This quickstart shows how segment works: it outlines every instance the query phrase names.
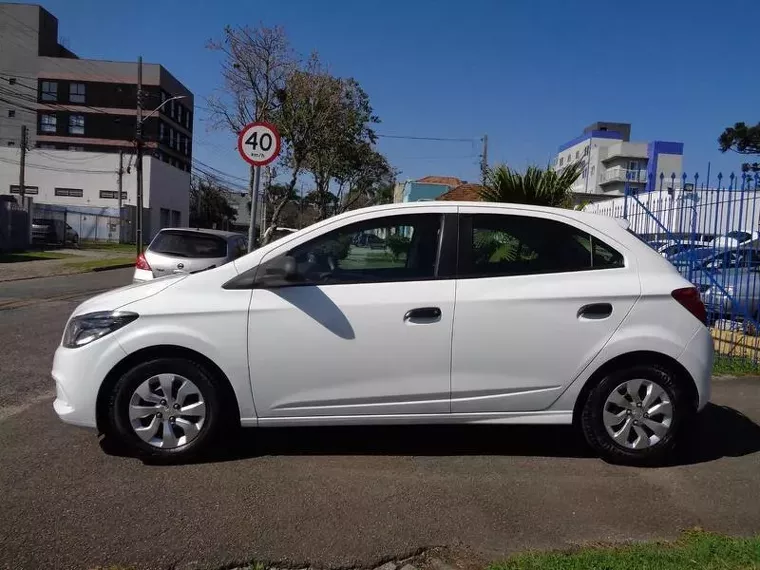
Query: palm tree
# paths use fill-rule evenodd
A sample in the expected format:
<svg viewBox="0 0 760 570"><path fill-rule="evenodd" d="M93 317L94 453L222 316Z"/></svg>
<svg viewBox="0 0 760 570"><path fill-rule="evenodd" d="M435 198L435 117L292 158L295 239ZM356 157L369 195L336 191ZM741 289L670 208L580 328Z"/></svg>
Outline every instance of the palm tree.
<svg viewBox="0 0 760 570"><path fill-rule="evenodd" d="M571 208L572 202L571 186L580 176L584 167L583 162L573 162L561 170L556 171L549 166L545 169L535 166L530 166L523 175L505 165L500 165L487 171L485 183L480 192L480 200L492 202L505 202Z"/></svg>

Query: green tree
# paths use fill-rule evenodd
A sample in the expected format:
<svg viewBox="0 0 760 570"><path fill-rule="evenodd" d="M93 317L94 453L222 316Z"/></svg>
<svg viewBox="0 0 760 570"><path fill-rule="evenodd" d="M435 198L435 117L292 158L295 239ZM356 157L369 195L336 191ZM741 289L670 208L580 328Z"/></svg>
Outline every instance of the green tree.
<svg viewBox="0 0 760 570"><path fill-rule="evenodd" d="M732 127L726 128L723 133L719 136L718 141L720 150L724 153L730 150L743 155L760 155L760 123L754 126L748 126L743 122L738 122ZM741 166L743 171L747 171L760 172L760 162L745 163Z"/></svg>
<svg viewBox="0 0 760 570"><path fill-rule="evenodd" d="M224 229L228 227L229 223L235 220L236 215L235 211L229 204L225 191L211 178L193 178L191 182L189 212L189 221L191 227Z"/></svg>
<svg viewBox="0 0 760 570"><path fill-rule="evenodd" d="M575 162L558 171L553 170L550 166L545 169L535 166L530 166L523 174L504 165L499 165L492 169L487 169L484 186L480 192L480 196L483 201L496 202L504 202L568 208L572 207L572 194L570 188L582 173L583 162Z"/></svg>

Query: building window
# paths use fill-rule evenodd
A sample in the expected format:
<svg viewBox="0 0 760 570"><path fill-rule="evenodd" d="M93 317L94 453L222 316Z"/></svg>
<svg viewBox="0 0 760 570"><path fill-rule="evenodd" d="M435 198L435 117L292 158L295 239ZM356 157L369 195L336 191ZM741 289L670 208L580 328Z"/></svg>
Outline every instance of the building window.
<svg viewBox="0 0 760 570"><path fill-rule="evenodd" d="M562 166L564 162L564 157L560 157L559 160L559 166Z"/></svg>
<svg viewBox="0 0 760 570"><path fill-rule="evenodd" d="M82 135L84 134L84 126L85 120L84 115L70 115L69 120L69 134Z"/></svg>
<svg viewBox="0 0 760 570"><path fill-rule="evenodd" d="M55 150L58 148L53 144L38 143L37 148L41 149L50 150Z"/></svg>
<svg viewBox="0 0 760 570"><path fill-rule="evenodd" d="M171 223L173 227L180 227L181 225L181 212L172 209L171 214Z"/></svg>
<svg viewBox="0 0 760 570"><path fill-rule="evenodd" d="M102 199L118 199L118 191L113 191L99 190L99 197ZM122 200L127 200L127 192L122 192Z"/></svg>
<svg viewBox="0 0 760 570"><path fill-rule="evenodd" d="M43 114L41 117L41 131L47 133L55 133L57 129L57 119L55 114Z"/></svg>
<svg viewBox="0 0 760 570"><path fill-rule="evenodd" d="M165 208L160 208L160 227L162 228L170 226L170 210Z"/></svg>
<svg viewBox="0 0 760 570"><path fill-rule="evenodd" d="M186 128L190 129L191 121L191 112L188 110L185 115L185 124Z"/></svg>
<svg viewBox="0 0 760 570"><path fill-rule="evenodd" d="M580 151L576 150L575 155L575 157L576 161L578 159L580 155Z"/></svg>
<svg viewBox="0 0 760 570"><path fill-rule="evenodd" d="M15 146L15 142L13 141L8 141L7 144L7 146L11 147Z"/></svg>
<svg viewBox="0 0 760 570"><path fill-rule="evenodd" d="M185 155L189 155L189 137L185 137L184 140L184 151Z"/></svg>
<svg viewBox="0 0 760 570"><path fill-rule="evenodd" d="M58 85L56 81L42 81L41 96L42 101L57 101L58 96L57 93L57 87Z"/></svg>
<svg viewBox="0 0 760 570"><path fill-rule="evenodd" d="M36 195L40 192L37 186L25 186L25 195ZM10 185L10 194L20 194L20 185Z"/></svg>
<svg viewBox="0 0 760 570"><path fill-rule="evenodd" d="M16 78L8 78L8 83L11 85L15 85L16 83Z"/></svg>
<svg viewBox="0 0 760 570"><path fill-rule="evenodd" d="M590 175L593 177L595 173L595 166L592 165L590 171Z"/></svg>
<svg viewBox="0 0 760 570"><path fill-rule="evenodd" d="M70 83L70 89L69 100L73 103L85 103L85 83Z"/></svg>
<svg viewBox="0 0 760 570"><path fill-rule="evenodd" d="M55 196L64 197L83 197L83 189L67 188L58 188L57 186L54 190Z"/></svg>
<svg viewBox="0 0 760 570"><path fill-rule="evenodd" d="M8 110L8 112L7 114L9 118L11 118L15 117L16 113L16 111L14 110Z"/></svg>
<svg viewBox="0 0 760 570"><path fill-rule="evenodd" d="M588 168L584 168L583 175L583 177L585 180L588 176Z"/></svg>
<svg viewBox="0 0 760 570"><path fill-rule="evenodd" d="M165 127L163 123L161 123L163 122L159 123L159 142L163 142L165 138Z"/></svg>

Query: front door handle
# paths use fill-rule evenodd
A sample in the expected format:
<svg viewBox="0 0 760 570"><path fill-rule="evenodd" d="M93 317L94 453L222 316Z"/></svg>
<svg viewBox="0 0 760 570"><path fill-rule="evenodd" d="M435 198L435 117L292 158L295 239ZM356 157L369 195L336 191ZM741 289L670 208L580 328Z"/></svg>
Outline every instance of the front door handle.
<svg viewBox="0 0 760 570"><path fill-rule="evenodd" d="M421 307L423 308L418 308L407 311L404 317L404 322L419 322L430 323L440 320L442 313L440 308L436 307Z"/></svg>
<svg viewBox="0 0 760 570"><path fill-rule="evenodd" d="M609 303L592 303L594 304L583 305L578 311L577 316L579 319L590 320L599 320L608 318L613 313L613 306Z"/></svg>

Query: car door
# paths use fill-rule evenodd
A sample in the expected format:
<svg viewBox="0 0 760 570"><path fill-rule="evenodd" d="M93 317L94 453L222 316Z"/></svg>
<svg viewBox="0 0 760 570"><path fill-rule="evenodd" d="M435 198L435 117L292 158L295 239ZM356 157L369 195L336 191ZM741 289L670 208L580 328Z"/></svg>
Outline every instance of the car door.
<svg viewBox="0 0 760 570"><path fill-rule="evenodd" d="M343 222L313 237L290 240L264 257L258 268L249 312L249 358L254 398L259 418L449 413L450 398L450 356L455 283L453 276L453 255L438 256L444 230L444 211L451 212L450 221L456 222L454 206L430 208L399 209L398 213L361 214L349 223ZM289 281L277 282L277 268L285 260L294 260L296 271Z"/></svg>
<svg viewBox="0 0 760 570"><path fill-rule="evenodd" d="M461 207L459 261L452 352L452 412L493 412L542 410L549 406L593 359L623 320L640 294L640 286L633 259L627 259L623 248L590 228L563 216L528 210L516 210Z"/></svg>

